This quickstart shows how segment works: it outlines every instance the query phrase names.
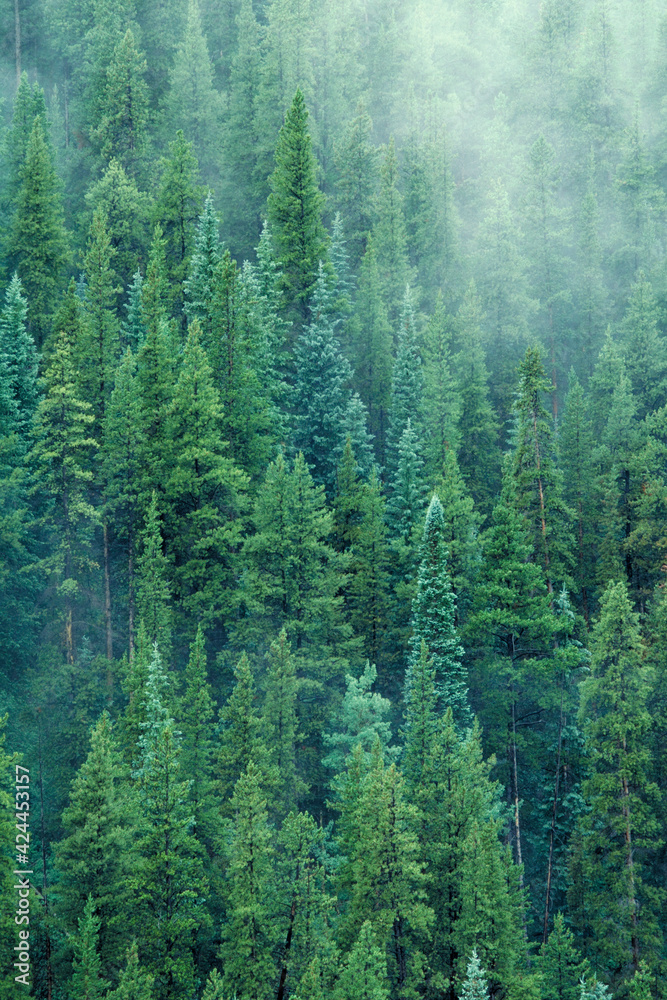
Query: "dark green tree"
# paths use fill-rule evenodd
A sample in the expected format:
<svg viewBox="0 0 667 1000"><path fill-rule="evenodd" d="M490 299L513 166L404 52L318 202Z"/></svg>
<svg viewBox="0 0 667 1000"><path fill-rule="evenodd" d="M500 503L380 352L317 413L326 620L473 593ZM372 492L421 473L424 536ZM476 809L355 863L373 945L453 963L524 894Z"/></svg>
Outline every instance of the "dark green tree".
<svg viewBox="0 0 667 1000"><path fill-rule="evenodd" d="M421 431L422 425L423 385L424 380L421 356L418 347L412 298L409 287L405 291L395 359L392 372L391 395L388 417L387 452L387 467L391 473L397 469L399 458L399 444L409 419L417 432Z"/></svg>
<svg viewBox="0 0 667 1000"><path fill-rule="evenodd" d="M14 414L11 427L19 436L25 448L30 435L31 426L38 399L37 372L38 359L34 341L26 331L27 303L22 293L21 282L16 272L6 289L4 305L0 317L0 352L6 366L4 381L8 391L8 398L15 404L12 408Z"/></svg>
<svg viewBox="0 0 667 1000"><path fill-rule="evenodd" d="M335 1000L388 1000L390 993L390 985L388 980L386 959L381 948L377 945L371 921L366 921L362 926L358 937L348 957L336 986L334 994Z"/></svg>
<svg viewBox="0 0 667 1000"><path fill-rule="evenodd" d="M538 960L539 968L543 981L543 992L544 1000L579 1000L581 980L588 976L590 969L588 961L581 957L577 949L573 932L566 926L563 914L559 912L555 916L553 928L546 943L542 945Z"/></svg>
<svg viewBox="0 0 667 1000"><path fill-rule="evenodd" d="M82 915L78 921L78 932L74 940L74 960L71 987L72 996L80 1000L102 1000L109 984L101 976L101 961L98 952L98 938L101 922L95 911L96 907L93 897L89 895Z"/></svg>
<svg viewBox="0 0 667 1000"><path fill-rule="evenodd" d="M117 160L129 177L136 179L143 174L149 146L148 124L149 120L148 90L145 78L148 63L137 47L132 29L128 27L124 35L118 42L106 71L106 84L100 110L100 120L92 135L103 166L109 165L111 160Z"/></svg>

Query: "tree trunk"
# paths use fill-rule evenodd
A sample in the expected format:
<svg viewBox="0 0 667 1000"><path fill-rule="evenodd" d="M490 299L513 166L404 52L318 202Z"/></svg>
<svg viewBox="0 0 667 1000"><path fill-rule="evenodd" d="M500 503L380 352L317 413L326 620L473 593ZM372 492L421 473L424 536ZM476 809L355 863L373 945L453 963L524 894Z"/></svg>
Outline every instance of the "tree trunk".
<svg viewBox="0 0 667 1000"><path fill-rule="evenodd" d="M20 17L19 0L14 0L14 13L15 35L15 52L16 74L16 85L18 90L21 80L21 30Z"/></svg>

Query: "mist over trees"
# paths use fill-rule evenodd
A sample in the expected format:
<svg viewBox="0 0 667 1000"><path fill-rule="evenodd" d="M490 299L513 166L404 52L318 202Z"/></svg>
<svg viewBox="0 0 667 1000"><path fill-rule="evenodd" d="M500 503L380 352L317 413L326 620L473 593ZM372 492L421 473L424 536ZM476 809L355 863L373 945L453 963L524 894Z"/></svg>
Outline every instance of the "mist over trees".
<svg viewBox="0 0 667 1000"><path fill-rule="evenodd" d="M2 1000L26 994L16 979L14 765L30 768L30 995L50 1000L651 1000L667 997L667 240L667 2L663 0L338 0L3 0L0 4L0 803Z"/></svg>

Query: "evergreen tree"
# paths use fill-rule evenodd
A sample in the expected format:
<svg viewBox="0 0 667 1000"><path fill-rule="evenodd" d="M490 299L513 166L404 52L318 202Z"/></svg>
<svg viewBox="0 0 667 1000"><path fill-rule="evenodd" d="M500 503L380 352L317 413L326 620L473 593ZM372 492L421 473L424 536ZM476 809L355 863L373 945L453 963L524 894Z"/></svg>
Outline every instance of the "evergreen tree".
<svg viewBox="0 0 667 1000"><path fill-rule="evenodd" d="M375 207L375 219L372 231L373 241L377 255L378 268L381 286L391 328L397 329L401 312L401 294L410 278L407 250L407 240L402 205L402 198L398 189L398 167L393 136L386 148L380 172L380 184ZM403 328L405 320L405 301L401 323Z"/></svg>
<svg viewBox="0 0 667 1000"><path fill-rule="evenodd" d="M232 802L234 817L230 840L227 847L228 874L226 907L227 915L221 951L223 966L223 985L226 990L241 996L251 996L257 1000L268 1000L272 993L275 970L272 954L275 930L270 904L272 845L267 821L266 800L262 794L261 774L252 759L237 781Z"/></svg>
<svg viewBox="0 0 667 1000"><path fill-rule="evenodd" d="M539 967L544 984L543 989L544 1000L579 1000L579 983L589 974L589 965L587 959L582 959L577 950L573 933L565 924L564 915L559 911L554 920L554 926L546 943L542 945L539 956Z"/></svg>
<svg viewBox="0 0 667 1000"><path fill-rule="evenodd" d="M148 64L142 53L138 50L132 30L128 27L123 38L118 41L106 71L106 83L99 123L92 133L103 166L116 159L128 176L136 180L143 172L149 144L148 127L148 91L145 79Z"/></svg>
<svg viewBox="0 0 667 1000"><path fill-rule="evenodd" d="M93 477L89 459L98 445L92 435L93 416L90 405L79 398L75 383L76 375L66 331L58 336L44 376L45 395L38 405L35 426L35 442L29 457L34 470L32 492L39 495L43 508L43 519L50 537L49 551L41 566L51 577L62 607L65 651L68 664L74 664L74 645L73 622L74 606L87 571L95 566L91 550L91 535L97 516L88 498L88 485Z"/></svg>
<svg viewBox="0 0 667 1000"><path fill-rule="evenodd" d="M215 172L221 134L221 99L213 85L213 69L202 27L200 10L197 0L189 0L184 34L175 54L170 83L170 91L167 104L171 120L176 128L182 131L194 148L205 178L209 181Z"/></svg>
<svg viewBox="0 0 667 1000"><path fill-rule="evenodd" d="M193 813L193 831L198 840L211 851L215 833L216 810L213 797L214 715L215 705L207 674L207 663L203 628L199 625L195 639L190 648L190 654L185 673L183 695L179 705L179 721L182 732L182 770L189 782L189 800Z"/></svg>
<svg viewBox="0 0 667 1000"><path fill-rule="evenodd" d="M377 741L386 760L394 760L397 754L397 748L388 746L391 739L391 727L386 718L391 709L390 701L371 689L377 678L377 669L368 660L358 680L349 674L346 678L346 691L335 722L339 731L324 735L324 745L331 749L322 762L338 776L348 764L353 750L358 754L360 747L365 763L370 764L371 752Z"/></svg>
<svg viewBox="0 0 667 1000"><path fill-rule="evenodd" d="M145 193L140 191L135 180L127 174L119 159L110 160L99 181L91 186L85 197L86 203L93 212L100 208L106 215L106 226L114 253L114 269L122 286L127 288L137 271L139 264L145 262L148 237L148 226L151 200Z"/></svg>
<svg viewBox="0 0 667 1000"><path fill-rule="evenodd" d="M341 426L349 395L348 385L351 378L351 370L346 358L342 355L335 336L331 313L331 300L323 267L321 263L311 306L311 321L301 334L295 348L296 377L294 399L297 416L295 444L303 453L316 485L322 485L331 496L335 488L337 456L341 450Z"/></svg>
<svg viewBox="0 0 667 1000"><path fill-rule="evenodd" d="M444 519L442 505L435 494L427 510L423 539L417 591L412 610L412 624L413 630L411 663L420 657L421 643L425 643L434 665L439 696L444 706L451 708L457 728L464 729L472 720L468 699L465 671L461 663L463 653L455 627L455 600L447 567L447 553L444 542Z"/></svg>
<svg viewBox="0 0 667 1000"><path fill-rule="evenodd" d="M216 754L217 758L216 772L222 803L223 816L231 812L234 788L251 762L264 773L266 769L266 748L263 738L261 720L256 702L257 696L253 673L248 657L243 653L234 669L235 684L227 701L220 711L221 730Z"/></svg>
<svg viewBox="0 0 667 1000"><path fill-rule="evenodd" d="M17 195L20 186L21 169L26 157L29 142L36 118L40 118L45 135L48 128L47 115L44 92L37 82L31 84L28 78L28 74L24 71L21 75L14 99L11 123L4 137L4 150L7 166L7 175L3 199L7 207L11 206Z"/></svg>
<svg viewBox="0 0 667 1000"><path fill-rule="evenodd" d="M637 615L632 611L625 584L610 582L601 600L599 621L593 629L591 675L582 685L581 719L585 722L591 757L591 774L582 787L591 809L580 823L580 848L589 897L586 913L576 910L577 927L588 949L608 970L638 969L640 958L653 956L662 936L654 916L664 892L642 875L659 841L655 812L658 790L650 778L651 762L647 736L651 723L646 704L649 687ZM613 937L606 932L612 922L615 928Z"/></svg>
<svg viewBox="0 0 667 1000"><path fill-rule="evenodd" d="M16 412L11 426L26 445L38 399L37 374L37 354L33 340L26 331L27 303L22 293L21 282L16 272L6 289L4 306L0 315L0 353L6 365L6 383L10 399L15 402Z"/></svg>
<svg viewBox="0 0 667 1000"><path fill-rule="evenodd" d="M336 188L336 202L345 221L350 259L350 268L355 271L366 252L368 239L372 226L372 205L378 178L377 152L372 143L372 122L363 102L359 101L355 116L346 126L340 140L335 146L334 156L338 174L338 182Z"/></svg>
<svg viewBox="0 0 667 1000"><path fill-rule="evenodd" d="M205 343L212 341L212 322L214 287L214 273L222 258L222 250L219 233L219 221L215 211L212 195L209 191L199 220L190 263L189 274L184 283L186 301L185 310L190 323L195 317L199 319L202 329Z"/></svg>
<svg viewBox="0 0 667 1000"><path fill-rule="evenodd" d="M96 959L99 974L107 977L112 974L124 948L126 937L126 911L131 906L128 879L136 861L135 843L138 805L130 788L129 777L121 761L118 746L109 715L105 712L92 730L90 750L72 785L69 802L62 814L65 835L56 848L59 905L65 927L76 928L76 915L87 912L90 901L94 900L92 913L99 926L95 944L100 949Z"/></svg>
<svg viewBox="0 0 667 1000"><path fill-rule="evenodd" d="M101 963L97 949L100 920L96 915L94 898L89 894L82 916L78 921L78 932L74 944L75 957L71 985L72 996L80 1000L102 1000L108 984L101 976Z"/></svg>
<svg viewBox="0 0 667 1000"><path fill-rule="evenodd" d="M396 355L392 374L391 397L389 410L387 450L388 467L391 472L397 468L399 457L399 443L409 420L415 430L421 430L423 383L422 363L418 348L411 294L408 286L405 293Z"/></svg>
<svg viewBox="0 0 667 1000"><path fill-rule="evenodd" d="M198 183L198 164L192 143L186 140L183 131L179 129L174 140L169 145L169 154L164 163L154 211L154 221L160 224L166 242L165 255L166 278L172 312L177 317L182 317L184 307L183 284L187 277L194 245L194 227L201 208L202 190Z"/></svg>
<svg viewBox="0 0 667 1000"><path fill-rule="evenodd" d="M625 352L627 372L632 384L633 392L637 400L637 416L641 420L649 413L663 406L667 397L667 344L657 328L658 316L658 306L650 283L640 270L632 287L623 324L625 339Z"/></svg>
<svg viewBox="0 0 667 1000"><path fill-rule="evenodd" d="M357 535L352 547L352 560L349 567L350 579L347 596L349 620L356 635L362 637L363 653L372 663L381 664L389 625L389 556L386 525L385 504L377 471L373 469L369 480L361 485L359 501L359 522Z"/></svg>
<svg viewBox="0 0 667 1000"><path fill-rule="evenodd" d="M316 284L319 264L327 261L327 239L321 217L324 199L317 186L317 165L311 149L311 140L308 130L308 113L302 91L298 88L279 134L275 155L275 168L270 178L271 193L268 200L268 217L276 253L276 260L281 273L281 286L288 315L301 327L308 315L308 304Z"/></svg>
<svg viewBox="0 0 667 1000"><path fill-rule="evenodd" d="M467 967L467 971L466 978L462 985L461 1000L488 1000L488 985L479 960L476 949L473 949L472 955Z"/></svg>
<svg viewBox="0 0 667 1000"><path fill-rule="evenodd" d="M445 311L442 295L438 293L435 310L427 328L425 340L423 375L424 390L423 396L424 425L427 432L427 441L425 452L427 476L431 479L439 472L449 450L459 451L459 436L458 425L461 403L455 377L453 373L450 344L451 344L453 319Z"/></svg>
<svg viewBox="0 0 667 1000"><path fill-rule="evenodd" d="M358 938L351 951L336 986L334 997L338 1000L388 1000L390 995L385 956L376 943L371 922L367 920L362 926Z"/></svg>
<svg viewBox="0 0 667 1000"><path fill-rule="evenodd" d="M583 389L572 369L570 376L559 440L559 456L564 478L564 498L574 513L573 526L577 537L576 556L576 592L580 593L585 619L589 622L589 595L594 579L592 563L592 527L594 520L592 497L593 461L593 440L591 424L586 409Z"/></svg>
<svg viewBox="0 0 667 1000"><path fill-rule="evenodd" d="M153 990L154 978L139 962L137 942L133 941L131 946L127 949L125 966L120 974L118 988L107 995L110 1000L153 1000Z"/></svg>
<svg viewBox="0 0 667 1000"><path fill-rule="evenodd" d="M157 495L153 493L145 518L144 528L141 534L141 547L137 565L137 606L139 619L145 627L147 639L151 647L156 644L163 657L168 658L171 651L171 638L172 616L169 564L165 556L161 525L161 517L157 501Z"/></svg>
<svg viewBox="0 0 667 1000"><path fill-rule="evenodd" d="M22 283L28 302L28 328L38 346L42 345L48 331L63 269L68 259L68 240L64 226L63 211L55 172L42 118L38 116L34 121L20 173L20 185L16 198L16 209L13 219L9 247L9 258Z"/></svg>
<svg viewBox="0 0 667 1000"><path fill-rule="evenodd" d="M278 773L278 787L276 793L279 811L284 815L297 808L299 799L306 787L298 775L296 752L296 742L298 738L297 705L298 682L295 663L284 628L277 639L271 644L268 655L269 664L266 681L266 688L262 722L271 756Z"/></svg>

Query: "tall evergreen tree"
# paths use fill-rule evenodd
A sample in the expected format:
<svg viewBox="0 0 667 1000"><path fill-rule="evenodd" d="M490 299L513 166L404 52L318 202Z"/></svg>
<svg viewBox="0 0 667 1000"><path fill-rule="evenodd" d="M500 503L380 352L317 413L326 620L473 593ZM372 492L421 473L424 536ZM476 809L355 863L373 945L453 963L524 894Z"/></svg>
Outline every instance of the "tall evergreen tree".
<svg viewBox="0 0 667 1000"><path fill-rule="evenodd" d="M398 167L393 136L386 148L380 172L380 184L375 207L375 219L372 232L373 240L376 252L381 285L391 327L395 329L398 325L401 312L401 294L410 278L407 249L407 239L402 204L402 198L398 189Z"/></svg>
<svg viewBox="0 0 667 1000"><path fill-rule="evenodd" d="M327 239L321 216L324 198L317 186L317 165L311 149L311 140L308 128L308 113L302 91L298 88L279 135L275 153L275 168L270 179L271 193L268 200L268 216L278 264L281 274L281 286L288 314L296 323L298 329L308 317L308 304L316 283L320 262L327 262Z"/></svg>
<svg viewBox="0 0 667 1000"><path fill-rule="evenodd" d="M15 402L16 410L13 428L26 445L38 399L37 372L38 359L34 341L26 331L27 302L22 293L22 284L16 272L6 289L4 306L0 315L0 352L6 365L6 375L9 398Z"/></svg>
<svg viewBox="0 0 667 1000"><path fill-rule="evenodd" d="M155 644L165 658L169 657L171 650L172 609L169 565L163 550L164 546L161 523L161 516L157 501L157 495L153 493L145 518L145 524L142 532L140 553L137 563L137 606L139 619L145 627L147 639L151 647Z"/></svg>
<svg viewBox="0 0 667 1000"><path fill-rule="evenodd" d="M34 121L20 173L20 185L16 198L16 206L9 245L9 258L22 283L28 302L28 328L38 346L42 345L48 331L63 270L68 258L68 240L64 225L62 204L56 176L42 118L38 116Z"/></svg>
<svg viewBox="0 0 667 1000"><path fill-rule="evenodd" d="M123 287L128 287L139 266L145 263L148 238L148 228L151 200L144 192L139 190L135 179L124 168L119 159L113 158L105 168L99 181L91 186L85 197L86 203L92 211L100 209L106 213L106 224L112 248L115 252L114 268Z"/></svg>
<svg viewBox="0 0 667 1000"><path fill-rule="evenodd" d="M338 1000L388 1000L390 995L385 958L381 949L376 943L371 922L367 920L362 926L357 940L352 948L335 989L334 997Z"/></svg>
<svg viewBox="0 0 667 1000"><path fill-rule="evenodd" d="M458 388L452 365L451 350L453 319L445 310L442 295L438 293L435 309L428 326L425 339L423 371L423 401L424 423L427 434L427 442L425 450L427 476L432 480L441 469L448 450L459 451L459 431L458 426L461 404Z"/></svg>
<svg viewBox="0 0 667 1000"><path fill-rule="evenodd" d="M295 663L285 629L271 645L268 656L269 666L267 674L265 700L262 715L262 721L266 737L266 742L278 772L278 787L276 795L280 812L285 815L298 807L298 799L306 788L298 773L296 754L296 743L298 738L297 703L298 682Z"/></svg>
<svg viewBox="0 0 667 1000"><path fill-rule="evenodd" d="M93 132L92 137L98 149L102 165L106 165L116 159L130 178L138 179L143 173L149 145L148 122L148 91L145 79L147 61L137 47L132 29L128 27L123 37L118 42L106 71L106 83L99 123Z"/></svg>
<svg viewBox="0 0 667 1000"><path fill-rule="evenodd" d="M461 1000L488 1000L488 987L476 949L473 949L472 955L467 967L467 971L466 978L462 985Z"/></svg>
<svg viewBox="0 0 667 1000"><path fill-rule="evenodd" d="M388 418L387 455L387 463L389 470L393 472L397 468L399 457L399 443L409 420L416 431L422 429L423 380L422 362L418 347L411 293L408 286L405 292L395 360L392 373L391 396Z"/></svg>
<svg viewBox="0 0 667 1000"><path fill-rule="evenodd" d="M227 701L220 711L221 730L217 750L217 778L222 801L223 815L229 815L233 807L233 795L236 784L245 773L251 761L262 775L266 773L266 746L264 741L256 687L252 668L247 655L243 653L234 670L234 686Z"/></svg>
<svg viewBox="0 0 667 1000"><path fill-rule="evenodd" d="M95 911L95 900L89 894L83 913L78 922L78 933L75 938L74 945L75 955L71 985L72 995L83 1000L102 1000L108 984L101 976L101 963L98 951L98 936L101 922Z"/></svg>
<svg viewBox="0 0 667 1000"><path fill-rule="evenodd" d="M336 202L345 221L350 257L350 267L355 271L366 252L368 239L372 226L372 206L379 174L377 152L372 143L372 122L364 104L361 100L357 105L355 117L348 122L339 141L335 146L334 156L338 174L338 182L336 188Z"/></svg>

